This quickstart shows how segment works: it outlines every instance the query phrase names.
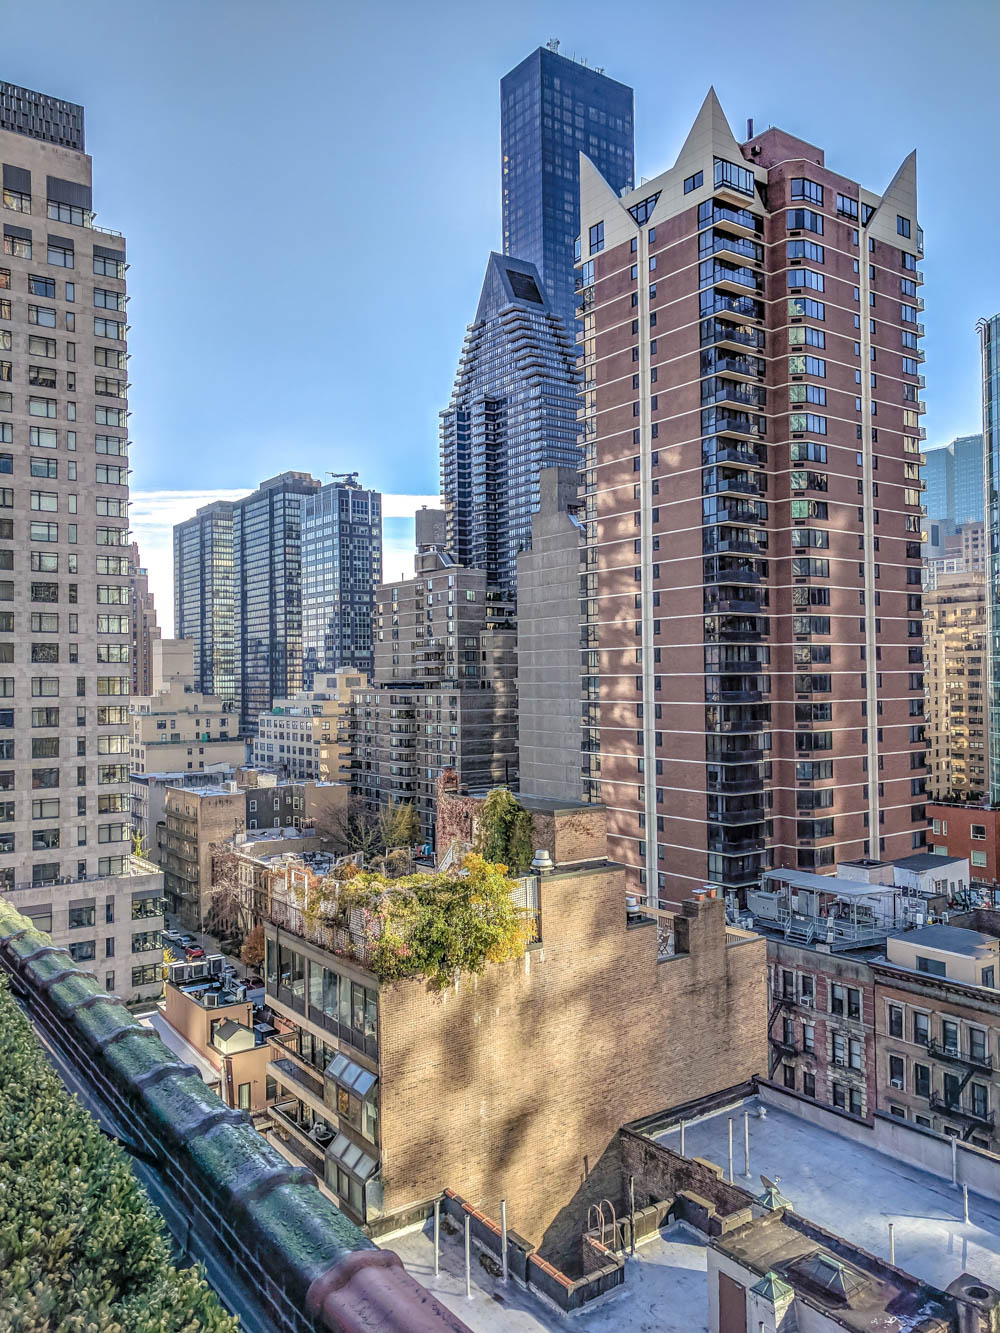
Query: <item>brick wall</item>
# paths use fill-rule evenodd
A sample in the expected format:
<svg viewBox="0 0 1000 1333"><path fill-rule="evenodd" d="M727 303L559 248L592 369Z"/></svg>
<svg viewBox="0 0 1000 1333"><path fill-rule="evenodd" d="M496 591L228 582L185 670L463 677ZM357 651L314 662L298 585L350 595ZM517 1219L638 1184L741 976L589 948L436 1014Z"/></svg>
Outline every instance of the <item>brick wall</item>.
<svg viewBox="0 0 1000 1333"><path fill-rule="evenodd" d="M626 927L623 869L606 864L586 870L541 876L542 942L517 963L489 966L481 977L463 976L458 987L434 994L416 979L380 989L381 1136L385 1210L389 1214L453 1186L475 1207L496 1218L502 1197L508 1200L508 1223L540 1248L543 1257L575 1272L589 1202L620 1194L621 1169L616 1137L620 1125L767 1072L765 940L726 946L722 900L685 903L679 938L689 952L658 962L656 926Z"/></svg>

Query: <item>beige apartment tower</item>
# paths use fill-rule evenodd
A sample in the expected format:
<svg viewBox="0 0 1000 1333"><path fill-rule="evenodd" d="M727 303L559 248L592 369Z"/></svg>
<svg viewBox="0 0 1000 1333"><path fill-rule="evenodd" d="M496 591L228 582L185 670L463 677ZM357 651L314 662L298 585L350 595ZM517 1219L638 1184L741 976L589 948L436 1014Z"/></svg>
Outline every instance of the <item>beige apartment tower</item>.
<svg viewBox="0 0 1000 1333"><path fill-rule="evenodd" d="M581 170L580 334L587 544L583 566L584 728L600 739L584 756L586 793L610 810L612 855L630 867L630 885L652 900L675 903L704 881L739 894L769 865L828 871L839 861L865 856L893 859L922 846L925 838L921 588L922 236L917 220L915 158L907 157L881 197L828 166L822 150L775 128L737 141L710 91L672 168L620 198L585 159Z"/></svg>
<svg viewBox="0 0 1000 1333"><path fill-rule="evenodd" d="M926 709L929 765L928 792L935 799L980 799L987 788L987 749L985 659L986 609L985 573L972 570L938 574L935 587L923 593Z"/></svg>
<svg viewBox="0 0 1000 1333"><path fill-rule="evenodd" d="M0 496L0 694L0 883L18 907L104 977L107 986L131 998L159 990L162 878L152 867L129 856L129 700L132 686L128 477L125 239L94 222L91 159L84 153L83 108L26 89L0 83L0 158L3 190L0 282L0 470L6 474Z"/></svg>

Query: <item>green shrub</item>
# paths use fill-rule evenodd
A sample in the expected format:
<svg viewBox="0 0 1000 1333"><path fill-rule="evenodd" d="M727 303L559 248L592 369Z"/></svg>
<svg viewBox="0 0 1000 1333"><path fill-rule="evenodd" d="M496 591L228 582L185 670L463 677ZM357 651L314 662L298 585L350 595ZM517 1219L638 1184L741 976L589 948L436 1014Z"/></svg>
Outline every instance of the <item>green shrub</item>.
<svg viewBox="0 0 1000 1333"><path fill-rule="evenodd" d="M489 792L478 813L478 829L475 850L488 861L504 865L519 874L527 869L533 857L531 817L507 788L498 787Z"/></svg>
<svg viewBox="0 0 1000 1333"><path fill-rule="evenodd" d="M133 1174L125 1152L104 1136L91 1116L67 1092L48 1063L29 1024L0 977L0 1328L23 1333L236 1333L239 1322L227 1315L197 1269L172 1267L166 1226Z"/></svg>
<svg viewBox="0 0 1000 1333"><path fill-rule="evenodd" d="M515 900L513 882L506 876L506 867L492 864L478 854L468 855L461 874L420 873L393 880L367 870L338 885L335 902L316 898L309 908L318 917L330 912L354 919L356 908L364 916L368 966L382 983L410 977L424 977L436 988L445 988L458 973L481 973L489 962L502 963L520 958L534 935L534 921Z"/></svg>

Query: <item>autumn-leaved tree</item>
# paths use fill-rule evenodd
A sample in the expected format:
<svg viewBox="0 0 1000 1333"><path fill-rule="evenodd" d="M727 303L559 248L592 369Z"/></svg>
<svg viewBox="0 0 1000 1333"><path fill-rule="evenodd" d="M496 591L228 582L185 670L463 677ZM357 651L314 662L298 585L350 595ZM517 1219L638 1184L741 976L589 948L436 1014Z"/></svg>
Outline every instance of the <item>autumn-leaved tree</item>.
<svg viewBox="0 0 1000 1333"><path fill-rule="evenodd" d="M419 820L416 809L411 802L392 801L381 808L379 814L379 826L382 846L380 850L388 851L397 848L407 848L413 846L419 839Z"/></svg>
<svg viewBox="0 0 1000 1333"><path fill-rule="evenodd" d="M238 1321L227 1315L197 1269L173 1267L165 1224L138 1183L123 1150L105 1136L76 1099L69 1096L45 1057L27 1020L10 997L6 981L0 977L0 1329L40 1333L238 1333Z"/></svg>
<svg viewBox="0 0 1000 1333"><path fill-rule="evenodd" d="M251 929L245 938L240 956L243 963L249 968L258 969L263 965L265 954L265 935L263 926L259 925Z"/></svg>

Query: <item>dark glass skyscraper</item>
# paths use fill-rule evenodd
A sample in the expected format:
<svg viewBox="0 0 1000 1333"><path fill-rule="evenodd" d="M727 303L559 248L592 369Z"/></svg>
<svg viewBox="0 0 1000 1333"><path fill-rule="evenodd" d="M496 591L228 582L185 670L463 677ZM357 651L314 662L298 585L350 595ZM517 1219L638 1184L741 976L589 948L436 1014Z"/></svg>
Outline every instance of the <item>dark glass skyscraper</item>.
<svg viewBox="0 0 1000 1333"><path fill-rule="evenodd" d="M449 407L441 414L441 485L447 514L447 548L461 566L486 570L488 583L511 596L515 589L517 552L530 546L531 515L538 509L540 469L555 466L579 467L581 454L577 441L577 375L574 346L562 320L554 314L534 265L493 253L490 258L475 321L469 326Z"/></svg>
<svg viewBox="0 0 1000 1333"><path fill-rule="evenodd" d="M557 41L532 53L501 80L502 225L504 254L535 264L554 312L562 317L571 331L574 326L574 244L579 231L579 152L585 153L616 192L633 188L634 141L632 89L587 66L557 54Z"/></svg>
<svg viewBox="0 0 1000 1333"><path fill-rule="evenodd" d="M195 685L199 692L236 702L236 677L234 655L233 533L233 505L226 501L218 501L198 509L194 517L174 526L174 632L176 637L194 640Z"/></svg>
<svg viewBox="0 0 1000 1333"><path fill-rule="evenodd" d="M306 473L286 472L261 484L257 491L233 504L233 566L235 649L238 706L241 732L254 732L259 714L270 709L275 697L286 698L302 688L302 526L304 501L320 489L321 483Z"/></svg>
<svg viewBox="0 0 1000 1333"><path fill-rule="evenodd" d="M382 512L380 492L362 489L354 473L307 496L303 506L302 550L303 688L312 689L315 672L355 668L370 674L373 670L373 625L375 609L375 590L382 580Z"/></svg>

